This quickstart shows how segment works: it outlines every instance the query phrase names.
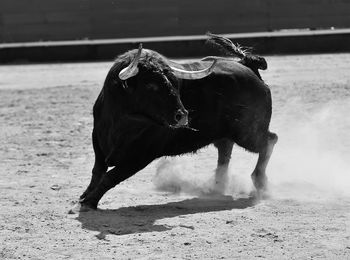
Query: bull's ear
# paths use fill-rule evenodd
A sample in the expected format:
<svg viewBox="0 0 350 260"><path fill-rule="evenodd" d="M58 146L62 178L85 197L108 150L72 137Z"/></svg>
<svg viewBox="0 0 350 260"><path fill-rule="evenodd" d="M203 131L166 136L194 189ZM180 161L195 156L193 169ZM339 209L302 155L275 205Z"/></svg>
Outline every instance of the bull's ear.
<svg viewBox="0 0 350 260"><path fill-rule="evenodd" d="M119 82L119 88L123 90L124 93L131 94L134 92L137 86L137 82L135 80L137 79L132 78L127 80L123 80L122 79L121 84L121 86Z"/></svg>
<svg viewBox="0 0 350 260"><path fill-rule="evenodd" d="M138 63L141 56L142 50L142 45L140 42L139 46L138 51L131 63L125 68L121 70L119 74L119 78L122 80L126 80L137 75L139 71L138 68Z"/></svg>

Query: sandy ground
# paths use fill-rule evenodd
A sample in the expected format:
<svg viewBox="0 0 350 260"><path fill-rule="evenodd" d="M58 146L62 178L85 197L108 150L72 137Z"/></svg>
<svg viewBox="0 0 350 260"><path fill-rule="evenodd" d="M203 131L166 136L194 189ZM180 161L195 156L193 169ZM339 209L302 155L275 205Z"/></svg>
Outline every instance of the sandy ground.
<svg viewBox="0 0 350 260"><path fill-rule="evenodd" d="M0 259L259 259L350 259L350 73L350 54L316 55L267 57L270 69L262 74L273 92L274 108L271 127L280 137L268 169L272 197L258 202L248 195L252 190L250 176L257 157L239 148L235 148L225 191L223 196L205 194L212 185L217 153L211 145L193 155L158 160L108 193L102 200L97 211L72 215L67 213L89 182L93 158L90 136L92 128L92 106L111 63L103 63L0 66L0 236Z"/></svg>

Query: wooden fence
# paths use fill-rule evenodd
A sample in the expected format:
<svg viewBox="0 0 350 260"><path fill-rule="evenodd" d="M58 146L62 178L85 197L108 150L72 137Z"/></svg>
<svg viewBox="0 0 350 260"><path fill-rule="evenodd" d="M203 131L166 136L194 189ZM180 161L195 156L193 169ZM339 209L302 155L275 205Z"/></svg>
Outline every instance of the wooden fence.
<svg viewBox="0 0 350 260"><path fill-rule="evenodd" d="M284 29L311 28L350 28L350 0L344 0L192 0L0 0L0 42L18 42L60 40L97 39L144 37L180 35L202 35L208 31L216 33L233 33L270 31Z"/></svg>

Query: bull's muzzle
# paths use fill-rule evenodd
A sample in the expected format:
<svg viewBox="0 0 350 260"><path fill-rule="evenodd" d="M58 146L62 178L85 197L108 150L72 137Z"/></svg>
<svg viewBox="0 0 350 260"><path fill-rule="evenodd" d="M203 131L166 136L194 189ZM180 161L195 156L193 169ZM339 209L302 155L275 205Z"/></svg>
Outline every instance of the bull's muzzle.
<svg viewBox="0 0 350 260"><path fill-rule="evenodd" d="M177 110L174 116L174 119L176 123L175 127L184 127L188 126L188 111L185 109L181 109Z"/></svg>

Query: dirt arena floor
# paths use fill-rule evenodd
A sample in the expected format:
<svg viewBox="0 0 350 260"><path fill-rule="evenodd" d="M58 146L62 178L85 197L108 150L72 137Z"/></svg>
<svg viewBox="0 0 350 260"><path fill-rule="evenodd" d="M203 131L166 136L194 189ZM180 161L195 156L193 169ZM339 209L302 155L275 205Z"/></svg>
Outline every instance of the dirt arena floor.
<svg viewBox="0 0 350 260"><path fill-rule="evenodd" d="M227 184L222 195L210 195L216 162L216 150L210 146L193 155L158 160L108 193L102 200L97 211L75 214L67 214L89 182L93 163L93 154L90 137L92 128L92 107L111 63L85 63L0 66L0 259L262 259L350 259L350 54L281 56L267 57L269 69L261 75L270 86L273 96L273 116L270 128L280 136L268 169L271 198L258 201L249 195L253 189L249 178L258 157L236 147L233 153Z"/></svg>

